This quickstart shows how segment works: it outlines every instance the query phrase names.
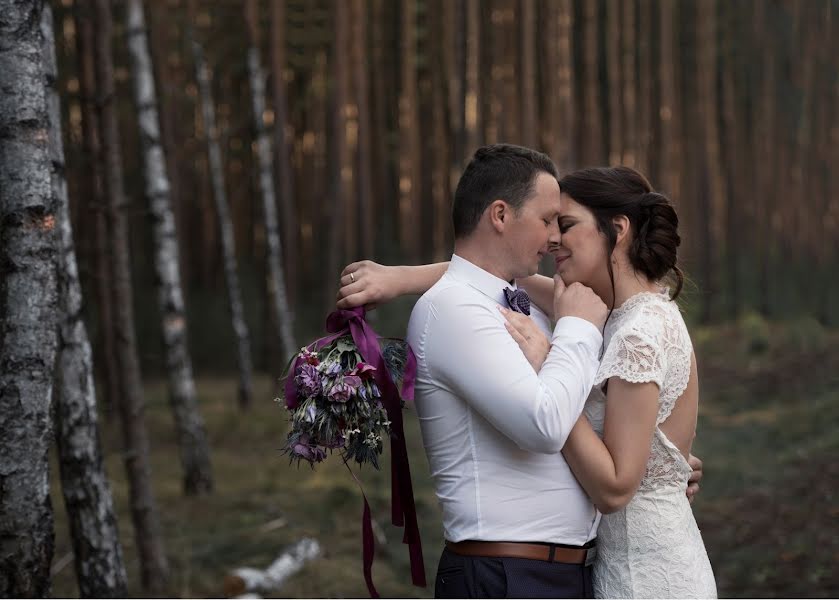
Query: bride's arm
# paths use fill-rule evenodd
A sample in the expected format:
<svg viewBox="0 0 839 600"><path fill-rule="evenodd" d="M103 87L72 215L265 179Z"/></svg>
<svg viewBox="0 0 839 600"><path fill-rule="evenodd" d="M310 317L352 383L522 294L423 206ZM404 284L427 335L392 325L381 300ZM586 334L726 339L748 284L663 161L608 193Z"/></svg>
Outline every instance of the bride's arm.
<svg viewBox="0 0 839 600"><path fill-rule="evenodd" d="M449 262L415 266L386 266L367 260L349 264L341 273L340 286L337 297L337 307L342 310L364 305L369 309L403 295L422 294L434 285L448 269Z"/></svg>
<svg viewBox="0 0 839 600"><path fill-rule="evenodd" d="M562 452L577 479L600 511L604 513L614 512L629 503L639 486L648 461L658 408L659 387L654 383L630 383L616 377L609 379L603 441L598 437L585 417L580 418L568 438Z"/></svg>
<svg viewBox="0 0 839 600"><path fill-rule="evenodd" d="M532 302L549 317L551 321L555 321L554 309L553 305L554 299L554 279L538 274L526 278L517 280L517 285L525 289L530 297Z"/></svg>

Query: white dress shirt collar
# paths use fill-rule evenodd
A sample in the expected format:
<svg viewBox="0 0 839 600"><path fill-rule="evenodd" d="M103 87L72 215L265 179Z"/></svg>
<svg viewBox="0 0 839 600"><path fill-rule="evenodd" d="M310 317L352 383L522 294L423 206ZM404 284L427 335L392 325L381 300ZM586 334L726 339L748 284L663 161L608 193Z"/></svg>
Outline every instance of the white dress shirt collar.
<svg viewBox="0 0 839 600"><path fill-rule="evenodd" d="M453 253L448 270L449 275L470 286L500 304L506 306L507 302L504 293L505 288L517 289L516 281L508 282L487 271L464 258Z"/></svg>

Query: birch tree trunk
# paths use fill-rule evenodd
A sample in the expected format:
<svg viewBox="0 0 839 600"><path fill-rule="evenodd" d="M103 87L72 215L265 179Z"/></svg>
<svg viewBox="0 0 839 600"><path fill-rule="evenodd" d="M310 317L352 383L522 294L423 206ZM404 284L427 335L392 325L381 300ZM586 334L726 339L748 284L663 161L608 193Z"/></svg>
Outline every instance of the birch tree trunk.
<svg viewBox="0 0 839 600"><path fill-rule="evenodd" d="M81 598L125 597L127 593L126 575L110 487L104 468L99 434L92 354L87 332L82 316L82 291L79 281L72 227L70 216L61 128L60 100L56 85L57 77L52 11L46 4L40 20L44 43L43 53L47 87L52 194L56 207L59 241L58 295L59 299L58 359L56 374L56 390L55 425L63 496L69 522L77 580Z"/></svg>
<svg viewBox="0 0 839 600"><path fill-rule="evenodd" d="M282 248L277 216L276 199L272 173L273 160L269 134L264 121L266 107L265 96L265 78L260 57L256 0L246 0L245 7L249 44L247 57L249 80L251 88L252 111L256 140L256 149L260 191L262 200L267 250L268 279L273 311L284 358L289 358L297 350L293 330L293 316L288 302L282 256Z"/></svg>
<svg viewBox="0 0 839 600"><path fill-rule="evenodd" d="M111 54L111 42L113 25L110 0L96 0L96 71L101 111L100 123L103 155L105 163L104 191L109 203L108 212L110 259L109 264L112 283L116 341L116 355L119 372L119 406L124 444L124 457L128 478L130 507L140 565L142 587L147 593L160 594L166 589L169 571L162 538L158 512L152 488L148 436L144 419L145 405L134 323L128 224L126 216L126 199L123 187L122 158L114 95L113 64Z"/></svg>
<svg viewBox="0 0 839 600"><path fill-rule="evenodd" d="M180 280L178 243L174 216L170 200L170 189L164 152L161 144L157 98L148 44L148 39L142 0L128 0L126 8L126 23L135 101L137 111L144 164L145 193L152 221L157 292L166 362L170 403L172 407L183 474L183 488L186 495L197 495L212 492L213 479L205 426L199 409L188 346L184 297Z"/></svg>
<svg viewBox="0 0 839 600"><path fill-rule="evenodd" d="M43 1L0 0L0 179L0 365L0 540L0 597L47 597L50 593L50 567L54 550L54 522L49 493L48 454L51 438L50 413L57 342L57 263L56 206L51 192L47 113L39 22Z"/></svg>
<svg viewBox="0 0 839 600"><path fill-rule="evenodd" d="M194 32L190 29L187 35L191 38L190 42L195 66L207 145L214 203L221 242L225 279L233 329L236 337L239 374L239 404L242 409L248 409L252 403L253 393L252 375L253 371L249 330L244 315L244 309L236 259L234 230L229 208L224 179L224 168L219 140L219 134L210 80L210 71L205 59L202 47L196 38Z"/></svg>

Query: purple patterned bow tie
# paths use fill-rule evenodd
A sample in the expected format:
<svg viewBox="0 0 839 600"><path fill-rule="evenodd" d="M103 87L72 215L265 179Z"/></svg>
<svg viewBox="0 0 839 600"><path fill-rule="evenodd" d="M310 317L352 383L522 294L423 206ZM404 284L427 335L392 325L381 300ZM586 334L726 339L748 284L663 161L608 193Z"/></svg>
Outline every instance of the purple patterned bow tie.
<svg viewBox="0 0 839 600"><path fill-rule="evenodd" d="M509 306L514 311L519 312L529 316L531 311L531 302L529 296L525 290L519 289L514 290L510 288L505 288L504 293Z"/></svg>

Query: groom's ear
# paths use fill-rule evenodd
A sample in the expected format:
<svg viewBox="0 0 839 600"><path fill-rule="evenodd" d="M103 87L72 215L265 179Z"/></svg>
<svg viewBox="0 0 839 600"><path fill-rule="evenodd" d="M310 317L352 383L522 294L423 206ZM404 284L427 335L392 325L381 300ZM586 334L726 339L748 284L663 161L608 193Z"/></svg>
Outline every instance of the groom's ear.
<svg viewBox="0 0 839 600"><path fill-rule="evenodd" d="M493 228L500 233L504 230L505 222L509 219L511 212L508 204L502 200L495 200L489 205L488 209L490 222Z"/></svg>

